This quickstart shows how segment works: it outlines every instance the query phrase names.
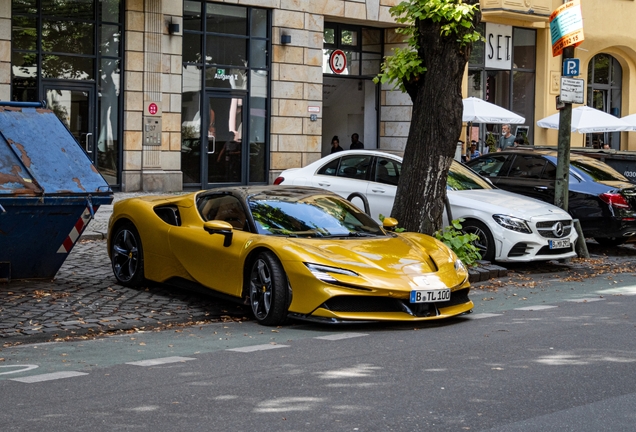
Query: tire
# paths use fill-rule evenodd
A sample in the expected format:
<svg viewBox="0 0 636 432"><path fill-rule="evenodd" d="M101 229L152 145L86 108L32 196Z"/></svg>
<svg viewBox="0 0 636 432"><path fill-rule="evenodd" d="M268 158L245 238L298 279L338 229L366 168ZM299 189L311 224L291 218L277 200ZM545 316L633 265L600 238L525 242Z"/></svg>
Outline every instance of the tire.
<svg viewBox="0 0 636 432"><path fill-rule="evenodd" d="M602 246L617 246L622 244L626 242L628 238L624 237L598 237L600 238L595 237L594 240Z"/></svg>
<svg viewBox="0 0 636 432"><path fill-rule="evenodd" d="M467 220L462 225L462 230L466 233L474 234L478 236L478 238L474 243L482 257L483 260L494 262L495 256L495 243L492 234L485 224L476 220Z"/></svg>
<svg viewBox="0 0 636 432"><path fill-rule="evenodd" d="M143 283L145 279L144 274L144 263L142 243L138 232L132 223L127 223L120 226L115 230L111 246L111 261L113 272L118 282L122 285L129 287L140 287Z"/></svg>
<svg viewBox="0 0 636 432"><path fill-rule="evenodd" d="M252 311L257 321L262 325L271 326L281 325L285 322L287 315L287 278L283 268L276 256L271 252L261 252L252 263L250 272L249 287L249 298Z"/></svg>

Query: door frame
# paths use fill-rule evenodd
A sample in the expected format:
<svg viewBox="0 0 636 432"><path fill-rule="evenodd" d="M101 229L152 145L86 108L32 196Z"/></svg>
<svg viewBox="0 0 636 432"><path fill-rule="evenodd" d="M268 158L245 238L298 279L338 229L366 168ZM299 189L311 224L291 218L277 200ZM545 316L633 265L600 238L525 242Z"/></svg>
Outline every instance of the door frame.
<svg viewBox="0 0 636 432"><path fill-rule="evenodd" d="M97 129L96 106L96 98L97 94L95 84L85 83L74 83L43 80L42 86L43 90L43 97L46 102L48 90L58 90L76 92L86 92L88 95L88 130L86 134L90 136L89 143L90 148L88 149L76 138L77 143L85 152L93 164L98 168L97 163L98 158L97 149ZM46 107L50 109L51 107Z"/></svg>
<svg viewBox="0 0 636 432"><path fill-rule="evenodd" d="M201 142L202 142L200 159L201 185L203 190L226 185L240 185L247 184L248 177L249 157L249 139L246 133L247 129L247 115L248 94L244 91L230 91L206 90L204 94L203 108L202 125ZM241 169L240 181L226 182L209 182L209 171L208 156L214 154L219 154L223 144L215 140L211 145L207 132L210 126L210 100L213 98L229 99L238 98L242 100L241 118L241 150L240 171Z"/></svg>

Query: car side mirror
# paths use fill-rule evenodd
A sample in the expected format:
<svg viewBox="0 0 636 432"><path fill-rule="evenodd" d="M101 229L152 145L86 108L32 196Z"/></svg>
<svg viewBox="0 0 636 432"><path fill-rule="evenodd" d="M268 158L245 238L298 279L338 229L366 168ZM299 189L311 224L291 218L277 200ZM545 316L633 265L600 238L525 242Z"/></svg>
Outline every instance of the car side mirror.
<svg viewBox="0 0 636 432"><path fill-rule="evenodd" d="M224 241L223 246L228 247L231 245L233 236L233 226L229 223L224 221L216 220L204 222L203 229L212 235L215 234L220 234L224 236Z"/></svg>
<svg viewBox="0 0 636 432"><path fill-rule="evenodd" d="M384 228L389 231L392 231L397 227L398 223L397 219L389 217L385 217L382 222L383 228Z"/></svg>

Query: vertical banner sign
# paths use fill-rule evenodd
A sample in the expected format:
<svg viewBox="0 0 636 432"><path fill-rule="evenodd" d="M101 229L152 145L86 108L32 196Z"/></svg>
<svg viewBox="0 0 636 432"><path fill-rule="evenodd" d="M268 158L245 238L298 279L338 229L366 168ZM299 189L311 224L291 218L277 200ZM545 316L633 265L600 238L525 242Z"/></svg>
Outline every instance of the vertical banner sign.
<svg viewBox="0 0 636 432"><path fill-rule="evenodd" d="M553 12L550 17L550 29L552 45L552 51L554 57L562 54L563 48L570 46L576 47L584 41L582 13L581 12L580 0L572 0L562 5Z"/></svg>

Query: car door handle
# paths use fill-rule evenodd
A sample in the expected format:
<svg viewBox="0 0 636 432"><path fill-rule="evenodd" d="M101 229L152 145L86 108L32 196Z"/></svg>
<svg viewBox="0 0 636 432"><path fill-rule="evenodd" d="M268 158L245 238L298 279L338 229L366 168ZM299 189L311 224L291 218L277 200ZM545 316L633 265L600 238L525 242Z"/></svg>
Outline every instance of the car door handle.
<svg viewBox="0 0 636 432"><path fill-rule="evenodd" d="M322 187L327 187L331 186L331 184L327 182L318 182L318 185Z"/></svg>
<svg viewBox="0 0 636 432"><path fill-rule="evenodd" d="M373 192L380 193L385 193L386 191L385 189L381 188L373 188L371 189Z"/></svg>
<svg viewBox="0 0 636 432"><path fill-rule="evenodd" d="M546 192L548 190L547 186L535 186L534 189L535 191L542 192Z"/></svg>

